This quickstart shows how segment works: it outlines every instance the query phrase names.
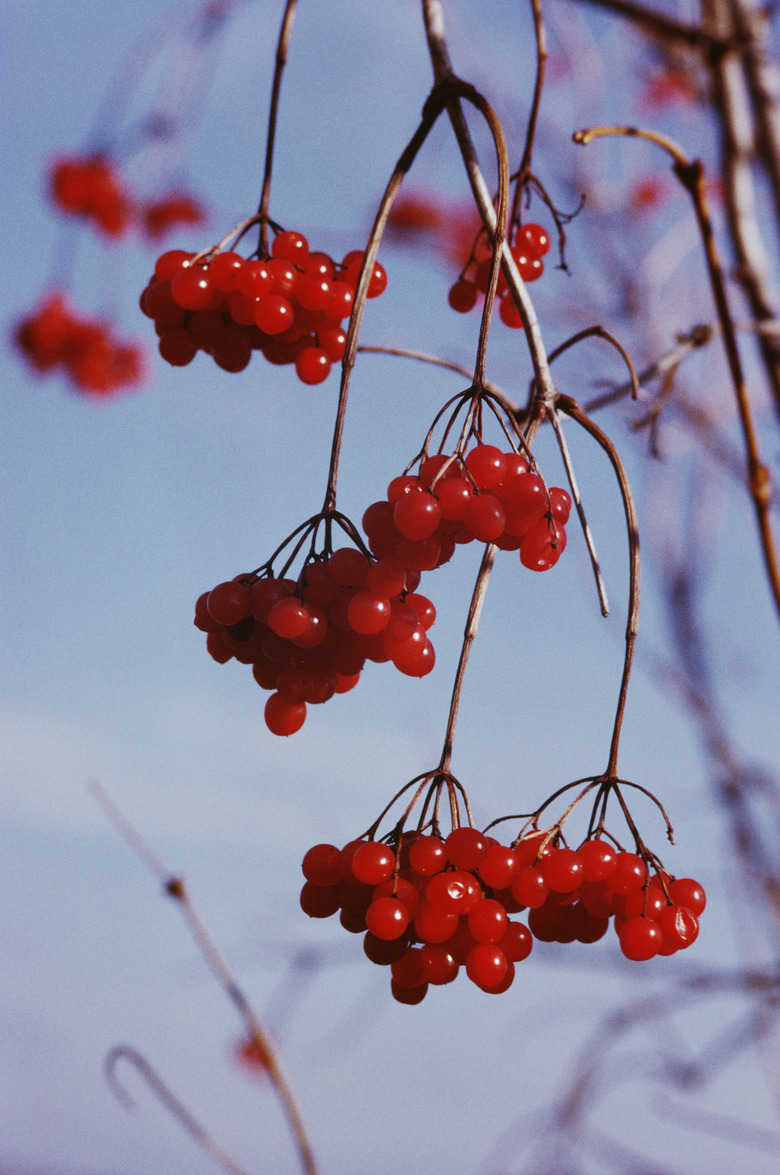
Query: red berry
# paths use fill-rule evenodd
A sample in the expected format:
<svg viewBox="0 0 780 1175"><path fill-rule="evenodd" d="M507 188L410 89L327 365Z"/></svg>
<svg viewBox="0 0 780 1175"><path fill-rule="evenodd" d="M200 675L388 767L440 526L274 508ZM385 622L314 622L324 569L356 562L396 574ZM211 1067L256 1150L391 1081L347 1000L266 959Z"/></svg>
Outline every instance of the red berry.
<svg viewBox="0 0 780 1175"><path fill-rule="evenodd" d="M663 942L663 933L658 923L642 916L629 919L623 924L619 934L619 938L621 950L625 957L633 961L645 961L655 956L659 951Z"/></svg>
<svg viewBox="0 0 780 1175"><path fill-rule="evenodd" d="M210 616L221 625L229 626L237 623L249 615L251 600L251 589L247 583L233 580L219 584L209 593L206 606Z"/></svg>
<svg viewBox="0 0 780 1175"><path fill-rule="evenodd" d="M686 907L698 916L702 913L706 905L706 895L702 886L692 878L679 878L669 883L669 894L675 904Z"/></svg>
<svg viewBox="0 0 780 1175"><path fill-rule="evenodd" d="M504 476L506 465L504 454L497 447L490 445L479 445L468 452L465 459L465 465L479 489L489 489L499 484Z"/></svg>
<svg viewBox="0 0 780 1175"><path fill-rule="evenodd" d="M477 300L477 288L473 282L462 278L450 288L448 295L448 301L451 308L459 313L467 313L472 310Z"/></svg>
<svg viewBox="0 0 780 1175"><path fill-rule="evenodd" d="M302 863L302 871L306 880L318 885L325 886L336 885L340 879L339 864L340 850L334 845L323 843L311 847L304 856Z"/></svg>
<svg viewBox="0 0 780 1175"><path fill-rule="evenodd" d="M307 346L302 349L295 358L295 366L298 377L302 382L308 385L315 385L324 381L330 373L332 362L325 350L315 346Z"/></svg>
<svg viewBox="0 0 780 1175"><path fill-rule="evenodd" d="M551 854L543 859L540 867L545 881L552 891L563 893L569 893L576 889L583 878L584 871L582 861L578 853L574 850L563 848L555 848Z"/></svg>
<svg viewBox="0 0 780 1175"><path fill-rule="evenodd" d="M360 882L374 886L391 877L395 864L395 853L389 846L373 841L365 841L358 847L352 857L351 863L353 876Z"/></svg>
<svg viewBox="0 0 780 1175"><path fill-rule="evenodd" d="M532 257L541 258L549 251L551 243L550 238L546 231L541 225L534 223L527 223L518 227L515 237L515 245L524 247L526 254Z"/></svg>
<svg viewBox="0 0 780 1175"><path fill-rule="evenodd" d="M272 693L266 702L264 714L266 725L271 732L280 736L288 736L298 731L304 723L306 716L306 703L287 702L279 693Z"/></svg>
<svg viewBox="0 0 780 1175"><path fill-rule="evenodd" d="M495 988L503 979L508 969L508 961L501 948L492 944L479 943L470 950L466 959L466 969L469 979L479 987L486 990Z"/></svg>
<svg viewBox="0 0 780 1175"><path fill-rule="evenodd" d="M396 898L385 896L376 899L369 905L365 913L365 923L368 930L377 938L385 940L393 940L401 937L406 930L410 920L409 912L404 904Z"/></svg>
<svg viewBox="0 0 780 1175"><path fill-rule="evenodd" d="M279 258L301 264L309 257L309 245L307 240L302 234L292 231L282 231L276 235L272 243L271 251L274 258Z"/></svg>
<svg viewBox="0 0 780 1175"><path fill-rule="evenodd" d="M470 871L478 868L488 849L488 843L485 836L474 828L464 826L452 830L444 841L444 848L448 861L457 868Z"/></svg>

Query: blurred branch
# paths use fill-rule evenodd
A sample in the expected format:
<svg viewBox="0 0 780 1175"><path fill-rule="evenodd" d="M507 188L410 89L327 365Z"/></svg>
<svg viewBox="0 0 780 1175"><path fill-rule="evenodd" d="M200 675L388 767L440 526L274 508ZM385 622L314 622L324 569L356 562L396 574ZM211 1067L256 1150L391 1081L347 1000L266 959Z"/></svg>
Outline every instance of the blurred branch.
<svg viewBox="0 0 780 1175"><path fill-rule="evenodd" d="M89 790L111 823L148 867L159 879L168 895L176 900L202 954L243 1021L249 1036L265 1059L269 1076L282 1103L283 1109L296 1145L302 1170L308 1175L316 1175L316 1167L303 1122L290 1086L284 1074L272 1043L209 933L190 899L183 880L168 871L102 786L93 782Z"/></svg>
<svg viewBox="0 0 780 1175"><path fill-rule="evenodd" d="M118 1101L128 1109L134 1109L134 1103L116 1076L117 1062L125 1061L134 1067L159 1100L184 1129L206 1153L230 1175L247 1175L246 1171L214 1140L173 1093L142 1054L131 1046L119 1045L111 1049L105 1058L104 1068L107 1081Z"/></svg>

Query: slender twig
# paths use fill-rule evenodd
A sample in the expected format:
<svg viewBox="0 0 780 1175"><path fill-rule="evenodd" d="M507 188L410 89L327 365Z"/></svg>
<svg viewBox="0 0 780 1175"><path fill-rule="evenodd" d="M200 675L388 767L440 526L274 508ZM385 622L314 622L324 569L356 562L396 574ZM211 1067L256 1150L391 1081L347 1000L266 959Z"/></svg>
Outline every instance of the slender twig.
<svg viewBox="0 0 780 1175"><path fill-rule="evenodd" d="M713 298L715 302L746 448L747 484L754 506L765 567L776 609L780 616L780 571L772 533L771 516L771 477L769 468L760 458L758 441L749 400L732 316L729 308L724 277L717 251L705 192L703 164L698 160L689 160L680 147L665 135L635 127L600 127L577 131L572 138L583 145L602 135L625 135L646 139L662 147L673 159L673 171L691 196L702 239Z"/></svg>
<svg viewBox="0 0 780 1175"><path fill-rule="evenodd" d="M535 33L537 66L532 104L528 119L524 149L518 174L513 219L516 212L516 206L522 190L524 181L530 171L532 153L535 138L544 80L546 62L548 56L546 34L541 12L540 0L530 0Z"/></svg>
<svg viewBox="0 0 780 1175"><path fill-rule="evenodd" d="M126 1045L118 1045L111 1049L105 1058L104 1070L108 1084L118 1101L128 1109L134 1109L134 1102L118 1079L116 1069L119 1062L123 1060L134 1067L159 1100L183 1128L210 1157L231 1175L247 1175L246 1171L211 1136L170 1089L146 1058L136 1049Z"/></svg>
<svg viewBox="0 0 780 1175"><path fill-rule="evenodd" d="M190 898L183 879L171 874L101 785L94 783L90 785L90 792L112 824L146 865L158 878L169 896L175 899L204 958L243 1021L250 1037L266 1060L269 1077L281 1101L297 1149L302 1170L307 1175L316 1175L316 1166L300 1112L271 1040L265 1031L223 957L211 937Z"/></svg>
<svg viewBox="0 0 780 1175"><path fill-rule="evenodd" d="M442 98L434 91L424 106L422 119L416 131L399 158L379 206L366 247L355 292L354 302L349 322L345 352L342 361L342 370L338 404L334 428L327 485L323 510L327 513L335 508L338 469L351 376L357 354L359 333L369 286L382 236L396 195L419 150L442 110Z"/></svg>
<svg viewBox="0 0 780 1175"><path fill-rule="evenodd" d="M297 6L297 0L287 0L278 39L269 114L264 173L260 203L258 209L260 220L260 249L263 256L268 256L268 206L270 198L270 190L274 148L282 74L286 65L289 43Z"/></svg>

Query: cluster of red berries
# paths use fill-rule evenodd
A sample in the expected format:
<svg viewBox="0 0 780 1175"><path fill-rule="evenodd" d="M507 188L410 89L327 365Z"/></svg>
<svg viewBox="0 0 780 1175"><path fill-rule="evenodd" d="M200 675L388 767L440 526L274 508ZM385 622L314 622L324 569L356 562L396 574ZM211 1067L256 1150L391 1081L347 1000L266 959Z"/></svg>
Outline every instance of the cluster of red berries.
<svg viewBox="0 0 780 1175"><path fill-rule="evenodd" d="M469 263L459 278L449 290L448 299L450 307L460 313L467 313L473 309L477 302L479 294L486 294L489 284L491 267L491 246L482 232ZM524 282L532 282L540 278L544 270L543 258L549 250L551 242L546 230L536 222L518 225L510 244L510 252ZM508 290L506 279L502 271L499 275L496 296L500 300L499 317L504 324L513 329L522 329L523 323L518 309Z"/></svg>
<svg viewBox="0 0 780 1175"><path fill-rule="evenodd" d="M16 326L15 342L35 371L46 372L59 368L64 370L79 390L90 394L105 395L122 388L138 384L144 377L143 352L138 345L118 342L108 324L84 317L75 312L61 293L49 294L36 311Z"/></svg>
<svg viewBox="0 0 780 1175"><path fill-rule="evenodd" d="M351 313L363 252L349 252L338 266L326 253L310 252L307 239L299 233L286 230L275 235L270 258L246 259L231 250L195 260L198 255L178 250L167 251L156 262L154 274L140 299L141 310L155 322L161 356L175 367L189 364L199 349L209 353L220 368L234 373L247 367L253 351L259 351L274 365L294 364L299 380L311 386L326 380L333 363L343 359L347 336L341 324ZM387 279L382 265L375 263L367 297L376 297L386 289Z"/></svg>
<svg viewBox="0 0 780 1175"><path fill-rule="evenodd" d="M658 873L648 882L647 865L638 854L616 851L603 839L586 840L578 851L552 845L549 833L535 832L508 846L470 827L460 827L444 838L412 832L402 834L399 849L373 840L352 841L342 848L323 843L310 848L301 862L305 880L300 897L301 908L311 917L326 918L340 911L340 922L349 933L362 933L365 954L373 963L390 967L392 995L401 1003L417 1004L425 997L429 985L448 984L465 968L467 977L484 991L499 995L512 985L516 964L529 956L534 940L590 943L604 937L613 914L623 955L637 961L687 948L694 941L706 899L702 887L692 879L675 880ZM528 927L509 916L528 909Z"/></svg>
<svg viewBox="0 0 780 1175"><path fill-rule="evenodd" d="M323 559L308 561L297 580L285 578L240 576L201 595L196 604L194 625L207 633L207 650L219 664L234 659L252 666L253 676L262 689L272 691L265 707L265 722L273 734L288 736L299 730L305 721L308 703L322 703L355 687L366 661L391 662L401 673L419 678L430 673L436 657L427 632L437 616L433 603L415 590L421 578L390 557L373 561L356 548L343 547Z"/></svg>
<svg viewBox="0 0 780 1175"><path fill-rule="evenodd" d="M205 218L202 207L187 193L176 191L156 200L145 203L134 200L127 190L115 164L105 156L92 156L87 158L67 157L55 160L49 170L49 187L52 199L59 209L69 215L78 216L94 223L101 232L110 237L120 237L136 225L152 239L157 239L175 225L202 223Z"/></svg>
<svg viewBox="0 0 780 1175"><path fill-rule="evenodd" d="M496 446L479 444L463 456L438 454L422 460L418 476L404 475L391 480L386 500L371 504L362 519L371 549L378 557L395 556L407 567L422 571L440 566L450 560L457 544L466 544L472 541L493 542L502 550L519 550L520 561L529 569L542 571L554 566L566 546L565 526L571 509L571 498L565 489L554 487L548 491L542 477L531 471L525 458L516 452L502 453Z"/></svg>

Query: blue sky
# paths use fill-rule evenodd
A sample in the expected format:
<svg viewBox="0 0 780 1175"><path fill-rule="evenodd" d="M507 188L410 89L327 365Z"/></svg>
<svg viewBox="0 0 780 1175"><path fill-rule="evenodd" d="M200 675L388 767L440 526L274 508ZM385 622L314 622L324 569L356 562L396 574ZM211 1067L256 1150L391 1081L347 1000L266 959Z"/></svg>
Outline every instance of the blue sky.
<svg viewBox="0 0 780 1175"><path fill-rule="evenodd" d="M324 1173L400 1169L492 1175L520 1166L517 1132L548 1108L601 1015L698 968L760 959L764 948L743 906L696 741L679 701L649 670L666 637L653 579L688 521L669 497L698 477L686 438L670 428L665 466L649 469L624 412L605 420L624 450L647 519L648 595L621 756L622 774L660 793L674 820L678 848L664 851L661 821L640 807L648 838L677 874L700 876L712 898L693 957L624 965L613 936L591 948L537 948L508 994L493 1002L462 980L410 1010L391 1001L386 980L338 925L310 923L297 909L301 857L310 844L356 837L405 781L437 763L477 555L468 549L435 575L437 671L424 681L396 680L386 666L371 666L356 690L319 709L292 740L274 739L261 721L264 698L243 666L213 664L190 618L200 592L263 560L323 498L338 377L312 390L256 356L244 374L226 375L201 355L183 372L157 364L147 387L97 406L55 378L33 378L6 342L2 353L3 650L2 919L7 946L0 995L4 1060L0 1091L0 1169L25 1175L124 1175L213 1168L131 1075L135 1114L114 1102L101 1076L104 1053L119 1041L141 1049L206 1126L252 1170L293 1171L295 1162L274 1096L235 1071L229 1049L241 1029L168 900L96 807L87 785L99 780L172 871L179 872L261 1015L268 1010ZM600 619L583 543L573 531L566 557L550 575L534 576L512 560L499 561L469 669L452 765L471 795L478 824L534 804L563 783L604 768L621 668L627 563L617 493L604 461L582 436L570 436L613 602L612 619ZM362 245L392 164L414 128L430 77L416 4L372 8L342 0L324 24L315 6L301 5L284 87L271 214L334 254ZM108 6L100 0L5 2L0 8L6 48L3 86L16 114L2 124L5 331L41 297L62 232L43 196L42 166L55 152L79 150L117 60L161 11L151 0ZM240 3L222 41L201 125L183 145L178 170L213 209L205 240L184 234L170 243L195 248L214 240L254 208L259 188L278 4ZM757 761L778 762L776 636L746 503L715 480L704 525L714 537L705 596L717 679L736 683L726 703L739 740ZM397 359L364 355L355 369L338 503L355 520L412 457L441 401L461 388L457 377ZM477 320L456 320L444 304L451 273L419 252L382 249L391 285L366 311L363 341L428 350L466 364L474 360ZM772 1155L695 1135L652 1113L630 1078L610 1091L595 1115L615 1139L694 1175L737 1169L746 1154L756 1175L771 1171ZM502 114L517 101L523 23L512 4L474 5L448 8L460 71L480 84L495 84ZM92 314L112 310L124 335L152 337L136 306L155 254L140 243L102 249L85 233L76 242L73 294ZM540 318L554 346L569 307L579 316L606 299L600 277L589 294L588 251L606 212L596 200L594 219L574 222L571 278L550 270L539 293ZM742 1087L752 1123L773 1130L773 1107L759 1056L748 1051L721 1080L675 1105L721 1112ZM589 108L579 109L566 86L553 89L543 123L541 158L572 169L584 165L561 130L596 118L610 88L595 79ZM467 191L443 125L420 157L419 184L457 198ZM496 326L491 338L489 373L520 399L531 369L521 344ZM674 1029L695 1049L735 1004L727 996L676 1016ZM564 368L571 387L621 375L617 363L593 350ZM553 485L564 475L548 437L537 452ZM607 22L594 21L591 48L620 41ZM307 985L292 963L308 949L319 962ZM625 1049L647 1048L641 1030ZM555 5L552 28L570 11Z"/></svg>

